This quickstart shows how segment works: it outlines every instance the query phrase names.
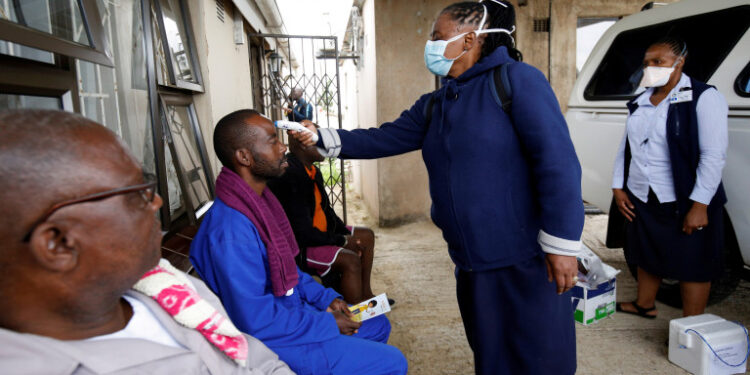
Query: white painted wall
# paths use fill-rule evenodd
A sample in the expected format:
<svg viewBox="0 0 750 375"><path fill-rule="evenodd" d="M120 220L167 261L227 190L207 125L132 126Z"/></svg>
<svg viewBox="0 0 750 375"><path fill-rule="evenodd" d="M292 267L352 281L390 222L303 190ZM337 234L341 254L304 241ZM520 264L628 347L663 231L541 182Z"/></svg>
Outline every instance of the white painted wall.
<svg viewBox="0 0 750 375"><path fill-rule="evenodd" d="M353 60L343 60L340 69L340 89L342 112L342 128L351 130L359 127L359 83L358 79L359 73ZM362 184L361 161L357 160L350 160L345 162L352 167L346 171L350 174L346 176L347 186L354 191L357 195L362 196Z"/></svg>
<svg viewBox="0 0 750 375"><path fill-rule="evenodd" d="M237 10L230 3L225 2L226 12L223 23L218 19L215 1L188 0L196 43L197 53L203 78L204 93L194 95L194 101L212 168L216 176L220 170L220 165L213 148L213 131L215 124L225 115L238 109L252 108L253 104L251 85L249 54L247 42L240 45L234 44L234 33L233 12Z"/></svg>
<svg viewBox="0 0 750 375"><path fill-rule="evenodd" d="M358 75L358 127L363 128L374 127L378 125L377 118L377 95L376 54L375 31L375 13L374 6L375 0L366 0L362 7L363 26L365 31L363 51L360 59L361 69ZM379 217L379 187L378 160L364 160L360 162L362 193L363 199L370 213L375 217Z"/></svg>

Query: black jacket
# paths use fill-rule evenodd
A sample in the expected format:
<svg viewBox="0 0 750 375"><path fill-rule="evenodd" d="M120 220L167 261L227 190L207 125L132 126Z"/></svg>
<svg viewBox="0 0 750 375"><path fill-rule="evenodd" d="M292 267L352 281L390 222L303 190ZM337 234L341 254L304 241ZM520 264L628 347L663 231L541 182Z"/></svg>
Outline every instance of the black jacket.
<svg viewBox="0 0 750 375"><path fill-rule="evenodd" d="M342 246L346 243L345 237L349 232L344 223L336 214L330 204L323 181L321 171L316 167L315 181L311 180L300 160L290 153L288 157L289 166L284 175L268 182L268 186L281 203L285 211L294 232L296 239L301 250L310 247L327 245ZM327 232L322 232L313 226L313 217L315 210L314 184L317 184L321 193L323 210L327 221Z"/></svg>

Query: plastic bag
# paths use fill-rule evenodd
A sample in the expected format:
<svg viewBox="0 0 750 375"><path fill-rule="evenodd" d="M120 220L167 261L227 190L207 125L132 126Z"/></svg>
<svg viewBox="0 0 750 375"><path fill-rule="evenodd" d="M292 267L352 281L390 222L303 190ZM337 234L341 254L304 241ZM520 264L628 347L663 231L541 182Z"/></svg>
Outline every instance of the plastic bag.
<svg viewBox="0 0 750 375"><path fill-rule="evenodd" d="M596 289L601 284L610 280L616 276L620 271L602 262L600 258L589 248L584 243L581 253L577 256L578 264L578 277L579 279L576 285L589 289Z"/></svg>

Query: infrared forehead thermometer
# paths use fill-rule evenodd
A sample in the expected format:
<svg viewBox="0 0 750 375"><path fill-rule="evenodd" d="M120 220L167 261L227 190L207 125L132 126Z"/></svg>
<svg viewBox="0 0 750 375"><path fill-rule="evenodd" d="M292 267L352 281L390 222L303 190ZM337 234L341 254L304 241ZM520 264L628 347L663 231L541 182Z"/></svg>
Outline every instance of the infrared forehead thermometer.
<svg viewBox="0 0 750 375"><path fill-rule="evenodd" d="M274 122L275 127L279 129L299 131L302 132L308 132L312 134L313 138L313 142L317 142L319 138L317 133L312 131L305 127L301 124L297 122L290 121L284 120L279 120Z"/></svg>

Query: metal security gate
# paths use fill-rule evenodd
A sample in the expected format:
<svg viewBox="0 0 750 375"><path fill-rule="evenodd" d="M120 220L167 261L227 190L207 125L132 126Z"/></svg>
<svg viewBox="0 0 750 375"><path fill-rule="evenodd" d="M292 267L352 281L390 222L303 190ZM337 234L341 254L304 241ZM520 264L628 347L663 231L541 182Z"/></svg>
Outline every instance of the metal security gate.
<svg viewBox="0 0 750 375"><path fill-rule="evenodd" d="M342 120L339 73L339 51L336 37L274 34L248 34L251 40L250 46L251 64L256 109L273 120L286 119L284 108L292 108L289 97L293 89L300 88L303 92L302 97L313 106L313 122L323 128L342 129ZM340 217L347 223L344 160L328 159L320 163L319 167L323 176L330 202ZM287 139L284 131L283 139Z"/></svg>

